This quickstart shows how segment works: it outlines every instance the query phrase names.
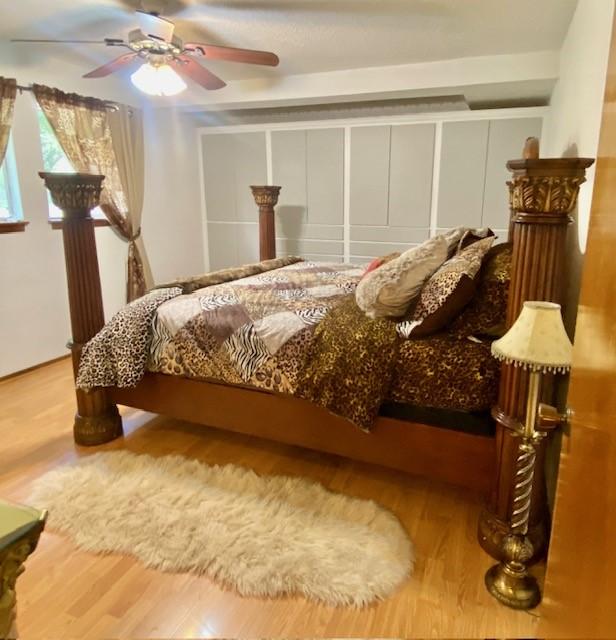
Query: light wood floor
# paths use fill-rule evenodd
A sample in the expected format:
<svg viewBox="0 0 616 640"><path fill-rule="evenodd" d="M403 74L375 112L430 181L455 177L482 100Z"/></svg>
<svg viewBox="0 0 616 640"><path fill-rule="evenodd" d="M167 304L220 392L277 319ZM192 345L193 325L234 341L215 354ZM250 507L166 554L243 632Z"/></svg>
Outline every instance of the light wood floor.
<svg viewBox="0 0 616 640"><path fill-rule="evenodd" d="M275 600L242 598L199 576L166 574L148 569L131 558L119 556L102 557L79 551L69 540L47 531L18 582L18 629L22 637L68 638L125 637L389 637L534 637L538 613L515 612L501 606L486 593L482 577L492 561L477 545L474 533L481 501L473 494L374 467L134 411L124 411L126 438L100 448L123 448L155 455L178 453L211 463L233 462L251 467L260 473L301 475L320 481L333 490L378 501L398 515L416 545L417 561L414 575L392 598L363 610L331 608L294 597ZM0 383L0 497L26 501L31 480L53 467L98 449L75 448L72 439L73 396L69 361L61 361Z"/></svg>

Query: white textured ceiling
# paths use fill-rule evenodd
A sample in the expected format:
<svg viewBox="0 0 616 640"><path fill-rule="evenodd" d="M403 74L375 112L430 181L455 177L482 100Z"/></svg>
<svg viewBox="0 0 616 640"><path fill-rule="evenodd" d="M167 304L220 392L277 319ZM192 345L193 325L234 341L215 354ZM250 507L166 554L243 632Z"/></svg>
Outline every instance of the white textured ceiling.
<svg viewBox="0 0 616 640"><path fill-rule="evenodd" d="M204 0L141 0L145 9L161 9L178 23L176 30L181 37L226 45L271 50L279 55L281 64L278 70L219 62L215 69L229 80L259 77L266 75L291 75L345 69L393 65L476 56L559 49L576 4L575 0L333 0ZM138 0L0 0L0 39L19 37L95 38L124 36L136 23L131 10L139 5ZM117 51L84 44L80 49L66 45L46 45L27 51L23 45L14 45L25 64L35 63L37 58L74 56L86 66L92 61L105 60Z"/></svg>
<svg viewBox="0 0 616 640"><path fill-rule="evenodd" d="M559 50L576 5L576 0L316 0L140 0L0 0L0 73L14 73L20 81L52 82L68 90L83 91L92 87L91 93L117 99L127 96L137 99L126 72L107 79L82 81L79 76L124 51L96 45L43 44L39 45L8 44L11 38L101 39L105 37L126 37L129 30L137 26L134 8L160 11L176 23L176 33L186 41L201 41L238 47L270 50L280 55L280 67L269 68L225 62L209 63L209 68L228 82L243 81L241 92L253 94L258 101L259 86L264 90L283 85L288 78L299 78L307 74L382 67L385 80L388 67L466 58ZM193 87L182 99L207 104L208 99L219 101L230 88L211 93ZM327 91L320 91L319 99L327 99ZM260 78L249 87L244 82Z"/></svg>

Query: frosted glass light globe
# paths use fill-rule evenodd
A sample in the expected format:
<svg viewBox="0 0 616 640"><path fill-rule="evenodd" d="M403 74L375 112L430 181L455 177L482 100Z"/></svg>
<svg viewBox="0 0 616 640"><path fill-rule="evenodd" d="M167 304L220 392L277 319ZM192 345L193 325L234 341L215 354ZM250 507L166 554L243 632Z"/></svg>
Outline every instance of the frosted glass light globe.
<svg viewBox="0 0 616 640"><path fill-rule="evenodd" d="M187 86L180 76L167 64L157 65L153 65L149 63L145 63L131 75L131 82L141 91L149 95L168 96L176 95L185 90Z"/></svg>

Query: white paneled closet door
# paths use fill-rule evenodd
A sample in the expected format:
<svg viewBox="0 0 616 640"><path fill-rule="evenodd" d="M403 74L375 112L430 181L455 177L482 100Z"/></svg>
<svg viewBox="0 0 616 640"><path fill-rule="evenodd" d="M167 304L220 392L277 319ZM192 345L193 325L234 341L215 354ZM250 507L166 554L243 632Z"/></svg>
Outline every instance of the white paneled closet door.
<svg viewBox="0 0 616 640"><path fill-rule="evenodd" d="M258 229L256 207L249 186L253 184L267 184L266 138L265 132L207 134L202 143L204 192L207 220L207 237L210 266L212 270L258 261Z"/></svg>
<svg viewBox="0 0 616 640"><path fill-rule="evenodd" d="M319 261L342 261L344 252L343 238L344 188L344 130L340 128L304 129L284 131L271 131L272 181L282 187L276 214L277 251L280 255L293 254Z"/></svg>
<svg viewBox="0 0 616 640"><path fill-rule="evenodd" d="M252 127L225 127L217 131L201 130L204 210L211 270L258 260L258 212L249 188L250 184L279 184L282 188L276 212L276 237L278 255L294 254L317 261L341 261L346 258L361 264L389 252L406 250L438 232L456 226L490 226L505 241L508 227L507 160L520 156L526 137L541 135L543 113L539 108L454 114L400 122L381 119L372 122L265 124Z"/></svg>
<svg viewBox="0 0 616 640"><path fill-rule="evenodd" d="M437 228L441 230L460 225L479 227L490 226L502 240L506 240L509 221L509 212L506 182L510 176L506 166L507 161L521 156L522 148L527 137L534 136L541 137L542 118L513 118L449 123L443 123L438 198Z"/></svg>
<svg viewBox="0 0 616 640"><path fill-rule="evenodd" d="M364 262L376 256L395 251L403 251L429 238L434 156L435 124L420 124L351 127L350 132L350 256L353 261Z"/></svg>

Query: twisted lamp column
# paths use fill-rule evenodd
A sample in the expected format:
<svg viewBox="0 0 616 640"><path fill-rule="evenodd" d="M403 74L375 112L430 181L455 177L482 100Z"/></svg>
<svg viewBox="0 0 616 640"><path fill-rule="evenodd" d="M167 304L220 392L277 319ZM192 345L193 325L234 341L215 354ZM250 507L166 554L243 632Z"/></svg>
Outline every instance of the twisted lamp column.
<svg viewBox="0 0 616 640"><path fill-rule="evenodd" d="M533 486L537 448L545 433L535 430L534 424L538 409L541 373L533 370L529 376L529 385L526 421L523 432L517 435L521 440L518 446L510 526L510 532L503 537L500 551L502 559L501 563L492 567L486 574L485 581L489 592L500 601L510 607L520 609L534 608L539 602L541 597L536 579L527 573L527 566L534 554L534 548L528 536L529 520L532 502Z"/></svg>
<svg viewBox="0 0 616 640"><path fill-rule="evenodd" d="M533 488L538 446L549 428L555 428L558 422L556 409L539 403L542 373L565 373L570 369L572 347L563 325L559 304L539 301L524 302L521 313L508 332L491 346L492 355L517 369L527 373L528 383L525 423L512 422L512 436L517 442L516 462L513 477L513 493L508 530L502 539L499 551L501 562L487 571L484 581L488 590L494 597L507 606L518 609L530 609L538 604L541 597L536 579L528 573L527 566L535 554L535 549L529 537L529 524L533 500ZM549 420L545 419L547 409L551 409L550 416Z"/></svg>

